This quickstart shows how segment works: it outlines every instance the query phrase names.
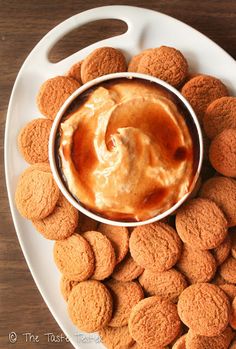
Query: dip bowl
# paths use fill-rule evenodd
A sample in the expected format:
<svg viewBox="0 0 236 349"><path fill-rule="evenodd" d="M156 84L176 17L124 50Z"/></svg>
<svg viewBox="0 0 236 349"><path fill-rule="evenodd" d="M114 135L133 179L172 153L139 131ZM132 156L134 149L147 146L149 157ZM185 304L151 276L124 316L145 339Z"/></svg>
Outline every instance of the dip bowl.
<svg viewBox="0 0 236 349"><path fill-rule="evenodd" d="M201 128L196 115L187 100L183 97L179 91L165 82L157 78L148 75L128 72L121 73L116 73L103 76L90 81L78 88L65 102L57 114L52 127L49 142L49 160L53 176L61 192L74 207L87 216L99 222L116 226L121 226L132 227L152 223L160 220L174 213L189 197L193 191L198 180L201 169L203 157L203 144ZM156 84L164 88L171 93L174 94L178 102L186 109L189 120L185 120L187 124L190 125L194 151L197 155L194 167L194 173L190 188L186 194L177 202L171 207L165 211L149 219L141 221L122 221L109 219L89 210L72 195L62 177L58 162L57 140L59 127L62 119L65 113L71 106L75 99L88 90L97 85L112 80L122 78L132 79L133 78L145 80Z"/></svg>

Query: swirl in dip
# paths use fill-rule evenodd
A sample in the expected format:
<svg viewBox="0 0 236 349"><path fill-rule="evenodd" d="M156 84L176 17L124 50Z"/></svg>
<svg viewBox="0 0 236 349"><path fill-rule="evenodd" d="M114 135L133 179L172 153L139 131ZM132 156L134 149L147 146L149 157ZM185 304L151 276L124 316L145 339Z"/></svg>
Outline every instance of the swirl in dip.
<svg viewBox="0 0 236 349"><path fill-rule="evenodd" d="M172 93L156 84L140 79L115 79L115 80L98 85L78 97L72 111L61 121L59 133L59 151L60 169L70 191L76 199L88 209L107 218L122 221L143 221L155 216L170 208L189 192L194 175L194 163L193 140L183 112L177 102L177 97Z"/></svg>

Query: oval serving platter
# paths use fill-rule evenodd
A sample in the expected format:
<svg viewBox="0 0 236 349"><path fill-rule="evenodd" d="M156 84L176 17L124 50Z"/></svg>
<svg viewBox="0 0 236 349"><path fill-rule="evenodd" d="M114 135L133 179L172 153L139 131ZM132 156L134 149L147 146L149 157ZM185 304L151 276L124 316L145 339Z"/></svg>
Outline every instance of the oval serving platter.
<svg viewBox="0 0 236 349"><path fill-rule="evenodd" d="M60 293L59 285L60 275L53 260L53 242L45 239L35 231L31 223L20 216L15 206L14 197L18 176L27 166L17 148L17 136L21 128L32 119L40 115L35 101L40 85L49 78L66 73L72 64L82 59L94 49L103 46L112 46L122 50L128 59L142 50L152 47L157 47L161 45L173 46L183 52L189 63L192 72L199 72L219 77L227 86L232 94L236 95L236 63L234 59L215 43L199 32L187 25L169 16L148 9L126 6L106 6L92 9L71 17L54 28L39 42L26 59L19 72L12 91L7 114L5 134L5 167L7 187L11 211L17 235L26 260L35 282L53 316L74 347L82 349L88 348L93 349L104 348L96 334L82 334L71 322L67 314L66 304ZM47 57L50 50L61 38L74 29L88 23L102 19L118 19L126 22L128 29L124 34L97 42L79 51L57 63L50 63Z"/></svg>

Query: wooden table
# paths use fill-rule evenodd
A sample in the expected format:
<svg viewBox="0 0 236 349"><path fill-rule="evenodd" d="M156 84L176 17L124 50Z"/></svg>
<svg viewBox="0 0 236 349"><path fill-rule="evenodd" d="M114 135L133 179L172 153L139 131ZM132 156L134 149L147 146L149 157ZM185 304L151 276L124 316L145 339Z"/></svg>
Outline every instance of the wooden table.
<svg viewBox="0 0 236 349"><path fill-rule="evenodd" d="M3 147L5 118L11 90L18 71L29 52L42 37L57 24L74 14L97 6L115 4L111 1L99 0L89 0L83 1L69 0L65 1L61 0L0 0L0 53L1 85L0 121L1 175L0 182L1 186L0 195L1 231L0 278L0 319L1 323L0 330L0 349L13 348L23 349L32 348L55 348L72 349L71 344L62 339L57 343L48 340L44 333L52 333L56 336L61 334L61 330L48 310L33 281L21 251L15 232L10 213L5 185L3 157ZM135 0L116 1L116 3L147 7L167 14L182 20L208 36L236 58L236 0L200 0L196 1L188 0ZM51 56L53 60L61 59L63 54L67 55L93 42L109 36L114 35L125 29L123 24L107 21L102 24L95 23L71 34L60 44L56 48ZM14 345L9 343L8 334L13 331L18 334L18 340ZM39 343L36 338L25 334L30 333L38 337Z"/></svg>

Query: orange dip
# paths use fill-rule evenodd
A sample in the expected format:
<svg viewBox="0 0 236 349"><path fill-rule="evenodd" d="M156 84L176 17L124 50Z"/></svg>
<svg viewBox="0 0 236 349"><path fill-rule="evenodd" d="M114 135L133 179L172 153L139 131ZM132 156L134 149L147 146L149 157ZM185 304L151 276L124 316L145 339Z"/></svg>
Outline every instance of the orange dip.
<svg viewBox="0 0 236 349"><path fill-rule="evenodd" d="M71 193L88 209L110 219L123 221L140 221L148 219L167 210L182 198L189 190L193 177L193 141L184 117L177 106L171 93L154 83L148 83L139 79L120 79L116 82L100 84L87 93L85 98L81 97L79 105L62 122L60 126L60 135L59 154L61 162L61 170Z"/></svg>

